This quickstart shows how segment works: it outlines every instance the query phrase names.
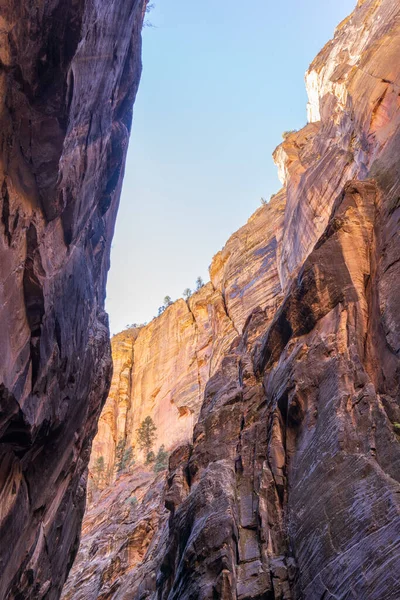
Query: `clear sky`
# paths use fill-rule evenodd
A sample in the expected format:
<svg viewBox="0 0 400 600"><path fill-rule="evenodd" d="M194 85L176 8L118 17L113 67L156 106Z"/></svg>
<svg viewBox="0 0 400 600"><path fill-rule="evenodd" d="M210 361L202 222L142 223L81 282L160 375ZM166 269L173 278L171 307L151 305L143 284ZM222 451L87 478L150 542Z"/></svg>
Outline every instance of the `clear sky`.
<svg viewBox="0 0 400 600"><path fill-rule="evenodd" d="M303 75L315 55L332 36L336 25L354 9L357 0L265 0L218 2L214 0L154 0L156 5L148 17L154 26L145 28L143 38L143 74L134 110L134 119L123 190L112 250L106 307L110 315L111 332L116 333L131 323L151 320L167 294L176 300L187 287L194 287L197 275L208 281L208 267L214 254L220 250L230 235L244 224L260 203L261 196L267 199L280 187L271 153L280 142L282 131L301 128L306 122L306 96Z"/></svg>

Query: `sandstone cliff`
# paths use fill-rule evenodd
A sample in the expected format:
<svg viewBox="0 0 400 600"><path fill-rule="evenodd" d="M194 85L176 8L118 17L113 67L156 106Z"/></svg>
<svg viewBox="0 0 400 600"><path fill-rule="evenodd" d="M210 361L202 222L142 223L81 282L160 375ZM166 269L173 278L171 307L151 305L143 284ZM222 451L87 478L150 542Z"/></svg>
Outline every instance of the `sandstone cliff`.
<svg viewBox="0 0 400 600"><path fill-rule="evenodd" d="M149 482L149 469L138 468L98 494L86 515L84 540L63 596L68 599L169 599L306 600L334 599L397 600L399 593L400 553L400 242L399 233L400 211L400 5L390 0L360 0L353 14L338 27L334 37L314 60L307 75L309 122L303 130L290 134L273 154L285 188L266 207L262 207L213 260L210 283L187 304L180 300L128 342L124 333L114 341L114 348L125 346L124 375L116 378L102 418L94 453L103 452L111 466L120 434L134 444L136 423L146 414L155 417L162 442L172 450L168 471ZM195 426L188 444L189 423L180 429L180 409L189 409ZM128 515L125 500L141 485L146 486ZM98 515L113 512L112 531L108 520ZM201 302L201 318L194 306ZM162 505L170 512L167 520Z"/></svg>
<svg viewBox="0 0 400 600"><path fill-rule="evenodd" d="M163 445L170 451L181 443L191 440L201 407L206 383L217 370L233 341L242 330L245 320L255 307L260 306L272 317L281 298L281 288L276 264L278 243L281 236L284 213L284 194L280 193L269 205L260 207L246 225L231 237L224 249L214 257L211 267L211 281L190 297L189 301L179 300L166 309L164 313L140 329L130 329L112 337L114 373L109 396L100 418L98 433L94 441L91 462L92 469L100 457L104 458L106 475L104 483L115 479L116 448L122 439L127 447L133 448L136 459L143 461L144 457L137 443L137 428L148 415L152 418L157 428L154 450Z"/></svg>
<svg viewBox="0 0 400 600"><path fill-rule="evenodd" d="M105 286L111 240L117 210L134 101L140 77L141 30L145 0L99 2L60 0L35 2L4 0L0 9L0 178L1 200L0 242L0 358L0 599L57 599L78 547L80 527L84 509L87 465L97 420L111 380L111 362L107 316L104 311Z"/></svg>

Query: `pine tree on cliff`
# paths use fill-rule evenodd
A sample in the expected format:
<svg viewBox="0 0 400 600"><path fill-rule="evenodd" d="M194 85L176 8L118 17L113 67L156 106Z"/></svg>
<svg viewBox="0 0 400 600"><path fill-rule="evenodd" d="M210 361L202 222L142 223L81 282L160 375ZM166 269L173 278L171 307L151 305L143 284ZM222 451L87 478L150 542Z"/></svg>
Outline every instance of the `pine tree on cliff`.
<svg viewBox="0 0 400 600"><path fill-rule="evenodd" d="M146 456L148 456L152 450L156 435L156 427L151 417L146 417L137 430L138 441L140 449L146 453Z"/></svg>
<svg viewBox="0 0 400 600"><path fill-rule="evenodd" d="M121 471L129 471L131 467L135 464L135 458L134 460L133 450L131 446L129 446L124 452L122 459L121 467Z"/></svg>
<svg viewBox="0 0 400 600"><path fill-rule="evenodd" d="M96 460L93 471L94 473L94 480L97 487L101 485L103 483L105 466L104 458L105 457L101 456L96 459Z"/></svg>
<svg viewBox="0 0 400 600"><path fill-rule="evenodd" d="M173 303L171 297L167 295L166 297L165 295L164 302L164 307L166 308L172 304Z"/></svg>
<svg viewBox="0 0 400 600"><path fill-rule="evenodd" d="M116 449L116 456L115 467L118 474L124 471L129 470L130 467L134 465L135 461L133 454L133 450L131 446L126 449L126 441L122 437L118 443Z"/></svg>
<svg viewBox="0 0 400 600"><path fill-rule="evenodd" d="M199 276L196 281L196 291L198 291L204 286L204 282L202 278Z"/></svg>
<svg viewBox="0 0 400 600"><path fill-rule="evenodd" d="M156 456L155 457L155 462L153 470L157 473L166 469L168 465L168 459L169 455L165 450L165 448L163 444L159 449Z"/></svg>

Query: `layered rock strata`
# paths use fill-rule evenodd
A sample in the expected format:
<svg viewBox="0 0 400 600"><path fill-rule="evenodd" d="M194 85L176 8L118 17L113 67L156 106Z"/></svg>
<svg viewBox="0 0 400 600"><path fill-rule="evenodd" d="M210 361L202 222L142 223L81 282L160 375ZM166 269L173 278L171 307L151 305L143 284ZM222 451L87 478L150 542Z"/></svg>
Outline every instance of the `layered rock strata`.
<svg viewBox="0 0 400 600"><path fill-rule="evenodd" d="M82 541L79 551L78 564L84 562L87 568L82 572L77 588L73 574L67 581L63 593L64 600L93 600L112 597L120 588L126 579L126 574L139 566L146 555L147 559L146 570L149 579L155 578L155 573L148 567L150 556L161 551L160 534L167 527L168 513L164 506L165 473L161 473L156 479L153 472L142 467L135 467L131 473L122 475L114 486L107 487L95 504L90 505L86 513L82 534Z"/></svg>
<svg viewBox="0 0 400 600"><path fill-rule="evenodd" d="M277 251L283 223L285 198L281 192L270 205L260 207L245 226L232 236L223 250L214 257L211 268L211 281L191 296L188 301L179 300L166 309L164 313L143 327L129 329L112 338L114 373L110 393L100 418L98 434L94 441L91 459L91 472L99 458L104 459L105 483L115 480L116 449L122 441L125 448L132 448L136 459L143 461L145 457L138 446L137 430L146 417L151 417L157 429L154 450L163 445L170 451L180 444L191 440L194 426L198 418L207 381L218 369L232 342L242 330L245 320L255 307L260 306L272 317L281 297L281 289L277 266Z"/></svg>
<svg viewBox="0 0 400 600"><path fill-rule="evenodd" d="M34 2L3 0L1 9L0 48L0 216L0 357L0 598L5 599L57 599L79 545L79 532L84 511L87 465L100 411L108 392L112 370L107 316L104 311L105 288L111 242L120 191L132 115L132 108L141 72L141 30L145 0L97 2L66 0Z"/></svg>
<svg viewBox="0 0 400 600"><path fill-rule="evenodd" d="M235 329L229 348L222 352L206 384L191 440L172 451L161 497L171 516L152 531L151 546L132 568L126 563L109 587L102 587L97 597L122 600L134 599L313 600L345 599L390 600L398 599L400 564L400 239L399 234L400 212L400 5L390 0L360 0L353 14L338 27L333 38L313 62L307 75L310 121L303 130L290 134L274 154L285 188L270 204L268 222L273 221L277 202L280 215L271 253L271 238L269 232L255 252L247 252L241 231L234 235L211 266L212 287L223 296L225 311ZM67 591L69 599L80 597L87 560L85 553L79 553ZM245 276L257 256L261 278ZM257 216L247 224L249 238L256 231ZM92 510L100 510L108 490L104 490ZM103 541L106 532L102 527L95 534ZM120 522L123 514L115 504ZM109 552L116 556L117 544ZM153 484L160 487L160 475Z"/></svg>

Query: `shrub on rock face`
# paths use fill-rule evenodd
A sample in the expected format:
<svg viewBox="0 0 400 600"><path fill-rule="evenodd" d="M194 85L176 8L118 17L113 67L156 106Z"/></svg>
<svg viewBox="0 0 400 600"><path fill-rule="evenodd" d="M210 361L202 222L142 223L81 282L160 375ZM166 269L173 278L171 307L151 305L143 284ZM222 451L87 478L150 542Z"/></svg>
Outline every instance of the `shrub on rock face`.
<svg viewBox="0 0 400 600"><path fill-rule="evenodd" d="M151 451L147 453L146 460L146 464L150 464L155 461L155 455L153 451Z"/></svg>
<svg viewBox="0 0 400 600"><path fill-rule="evenodd" d="M125 449L125 439L121 438L118 442L116 449L115 462L115 466L117 473L121 471L122 467L121 468L123 456Z"/></svg>
<svg viewBox="0 0 400 600"><path fill-rule="evenodd" d="M131 508L135 508L138 503L138 500L136 496L134 496L127 499L127 502L130 507Z"/></svg>
<svg viewBox="0 0 400 600"><path fill-rule="evenodd" d="M105 465L103 456L101 456L96 459L93 471L94 477L94 481L97 487L103 483L104 477Z"/></svg>
<svg viewBox="0 0 400 600"><path fill-rule="evenodd" d="M190 288L186 288L183 293L183 298L184 296L185 300L187 300L191 297L192 293L191 289Z"/></svg>
<svg viewBox="0 0 400 600"><path fill-rule="evenodd" d="M282 135L283 139L285 139L291 135L292 133L296 133L296 132L295 128L294 130L288 130L283 132Z"/></svg>
<svg viewBox="0 0 400 600"><path fill-rule="evenodd" d="M135 460L133 455L133 451L132 447L128 447L130 448L125 449L123 455L121 463L121 471L129 470L135 463Z"/></svg>
<svg viewBox="0 0 400 600"><path fill-rule="evenodd" d="M164 470L168 467L168 459L169 455L165 450L165 448L163 444L159 449L155 458L153 470L156 473L160 472Z"/></svg>

